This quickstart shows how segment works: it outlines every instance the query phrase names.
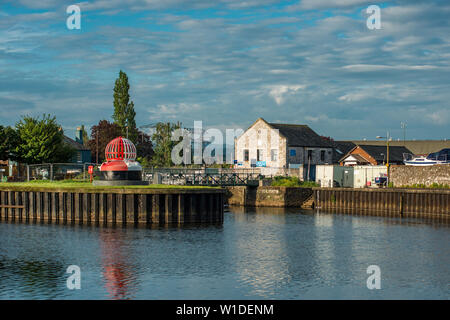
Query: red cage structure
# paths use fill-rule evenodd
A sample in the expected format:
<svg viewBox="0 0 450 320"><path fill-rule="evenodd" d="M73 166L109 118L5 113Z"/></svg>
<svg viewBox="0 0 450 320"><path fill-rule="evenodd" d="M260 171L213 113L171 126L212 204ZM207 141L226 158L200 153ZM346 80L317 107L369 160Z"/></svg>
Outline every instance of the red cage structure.
<svg viewBox="0 0 450 320"><path fill-rule="evenodd" d="M142 181L142 167L136 160L136 146L129 140L122 137L118 137L109 142L105 149L106 162L103 163L100 168L100 180L113 181L121 180L136 181Z"/></svg>

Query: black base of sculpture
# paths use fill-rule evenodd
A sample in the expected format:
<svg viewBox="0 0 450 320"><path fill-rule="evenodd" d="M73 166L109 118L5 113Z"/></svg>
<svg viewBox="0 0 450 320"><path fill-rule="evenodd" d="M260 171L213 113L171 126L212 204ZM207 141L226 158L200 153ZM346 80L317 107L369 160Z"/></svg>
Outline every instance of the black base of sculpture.
<svg viewBox="0 0 450 320"><path fill-rule="evenodd" d="M99 177L101 181L121 181L125 180L140 181L142 180L142 171L100 171L99 173Z"/></svg>
<svg viewBox="0 0 450 320"><path fill-rule="evenodd" d="M149 183L148 181L136 180L117 180L113 181L107 180L94 180L93 182L93 186L121 186L140 185L149 185Z"/></svg>

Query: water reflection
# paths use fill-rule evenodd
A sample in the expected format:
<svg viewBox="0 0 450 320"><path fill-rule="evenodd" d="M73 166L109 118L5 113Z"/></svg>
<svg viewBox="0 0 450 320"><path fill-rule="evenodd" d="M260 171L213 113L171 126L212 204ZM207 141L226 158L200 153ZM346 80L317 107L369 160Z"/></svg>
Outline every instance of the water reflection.
<svg viewBox="0 0 450 320"><path fill-rule="evenodd" d="M448 225L393 218L320 213L296 209L266 208L230 208L231 212L226 212L223 226L194 226L154 228L75 226L0 223L0 299L190 299L299 299L322 298L380 299L423 298L445 299L449 297L450 234ZM382 290L368 290L366 286L366 267L372 264L380 265L382 272ZM66 285L68 265L79 265L82 271L82 290L67 290Z"/></svg>
<svg viewBox="0 0 450 320"><path fill-rule="evenodd" d="M130 246L125 244L127 240L123 232L119 229L113 229L113 232L105 230L101 232L99 237L101 252L102 273L105 280L105 286L110 298L113 299L129 299L133 297L134 290L137 285L135 275L135 267L129 262L134 260L127 256L130 255Z"/></svg>

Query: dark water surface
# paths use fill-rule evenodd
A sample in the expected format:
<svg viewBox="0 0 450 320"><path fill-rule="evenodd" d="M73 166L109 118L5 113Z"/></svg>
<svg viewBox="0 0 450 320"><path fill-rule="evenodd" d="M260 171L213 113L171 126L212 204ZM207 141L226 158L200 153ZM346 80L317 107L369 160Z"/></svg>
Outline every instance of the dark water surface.
<svg viewBox="0 0 450 320"><path fill-rule="evenodd" d="M196 226L177 228L158 228L110 227L0 223L0 299L322 299L450 299L450 229L448 224L382 217L339 215L270 208L253 209L231 208L231 212L226 212L223 226ZM368 276L366 272L368 265L378 265L381 270L381 290L368 290L366 284ZM81 290L69 290L66 286L68 265L78 265L81 269Z"/></svg>

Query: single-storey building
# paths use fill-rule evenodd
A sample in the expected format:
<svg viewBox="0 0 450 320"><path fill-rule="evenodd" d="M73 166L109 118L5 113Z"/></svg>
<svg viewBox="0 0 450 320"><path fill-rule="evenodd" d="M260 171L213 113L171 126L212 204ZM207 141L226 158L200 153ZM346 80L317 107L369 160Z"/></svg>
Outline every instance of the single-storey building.
<svg viewBox="0 0 450 320"><path fill-rule="evenodd" d="M304 165L331 164L333 159L333 148L329 141L324 139L306 125L290 124L269 123L262 118L258 118L242 135L235 139L235 159L237 166L245 168L254 167L295 168Z"/></svg>
<svg viewBox="0 0 450 320"><path fill-rule="evenodd" d="M356 145L345 155L339 160L340 165L344 166L367 165L371 165L375 166L379 165L383 165L387 163L387 146L369 145ZM403 164L403 153L413 153L405 147L401 146L389 146L389 164Z"/></svg>

